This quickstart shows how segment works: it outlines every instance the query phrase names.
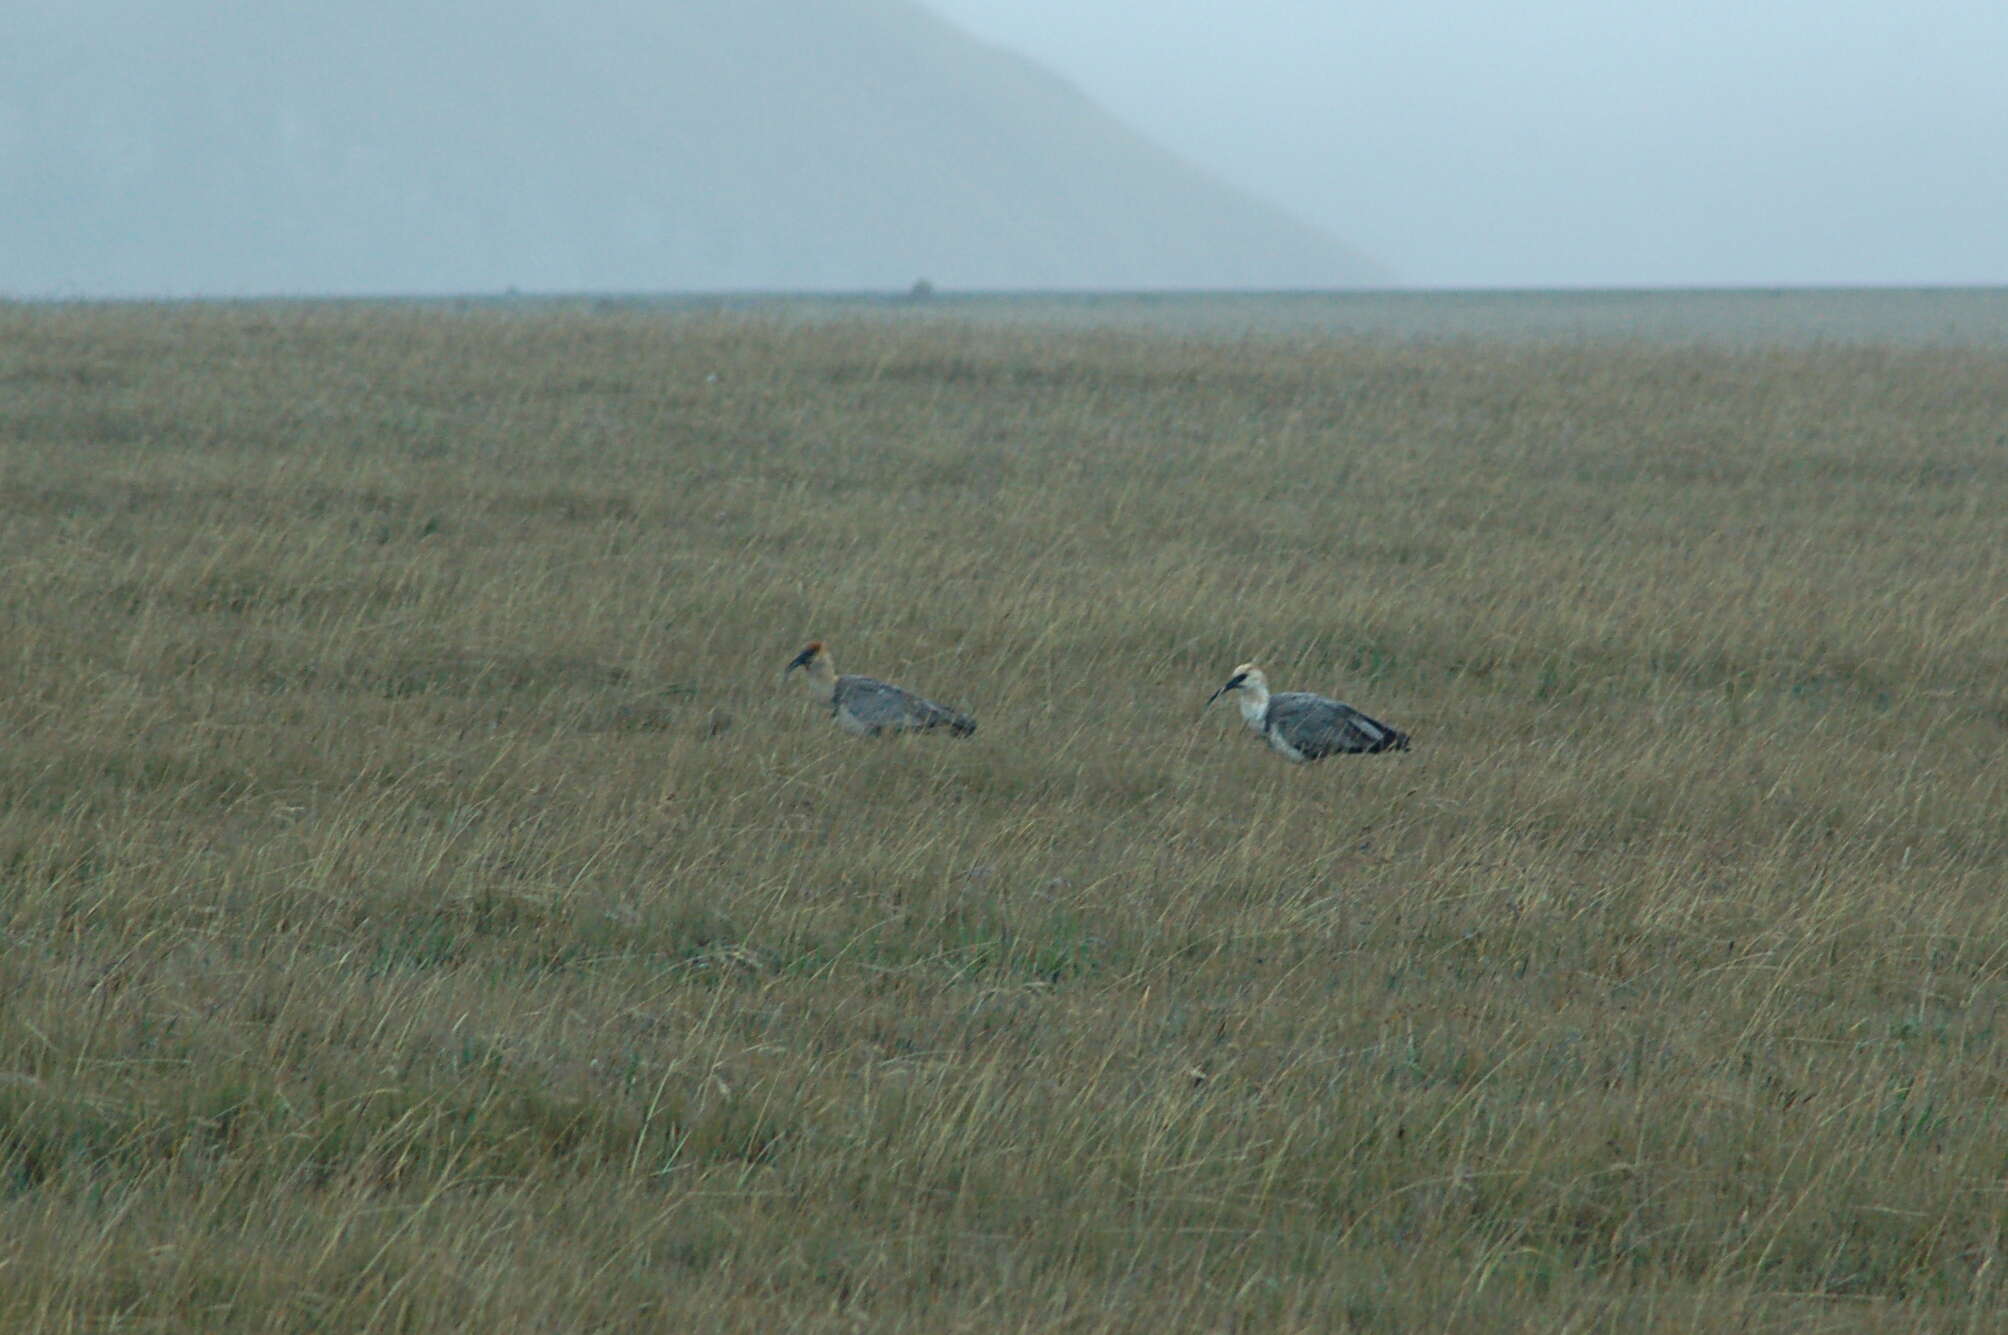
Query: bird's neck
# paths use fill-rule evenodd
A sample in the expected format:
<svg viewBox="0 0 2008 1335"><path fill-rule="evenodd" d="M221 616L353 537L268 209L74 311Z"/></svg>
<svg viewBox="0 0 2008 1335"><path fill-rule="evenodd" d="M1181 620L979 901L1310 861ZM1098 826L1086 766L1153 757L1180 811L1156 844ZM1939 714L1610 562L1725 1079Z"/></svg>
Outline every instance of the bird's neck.
<svg viewBox="0 0 2008 1335"><path fill-rule="evenodd" d="M831 702L834 695L837 677L833 664L829 659L820 657L805 665L803 670L808 689L814 698L826 704Z"/></svg>
<svg viewBox="0 0 2008 1335"><path fill-rule="evenodd" d="M1251 726L1259 729L1270 700L1270 691L1264 683L1249 682L1235 693L1238 707L1245 721Z"/></svg>

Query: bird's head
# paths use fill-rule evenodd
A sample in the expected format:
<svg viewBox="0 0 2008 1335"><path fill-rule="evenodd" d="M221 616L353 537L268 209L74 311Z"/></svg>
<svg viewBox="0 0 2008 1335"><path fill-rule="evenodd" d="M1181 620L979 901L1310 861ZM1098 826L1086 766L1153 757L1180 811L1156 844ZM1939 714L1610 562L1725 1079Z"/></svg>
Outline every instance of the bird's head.
<svg viewBox="0 0 2008 1335"><path fill-rule="evenodd" d="M1245 689L1266 691L1266 679L1261 669L1252 663L1245 663L1235 668L1229 679L1208 698L1207 706L1222 695Z"/></svg>
<svg viewBox="0 0 2008 1335"><path fill-rule="evenodd" d="M784 675L798 668L809 668L826 657L824 642L818 640L809 642L784 670Z"/></svg>

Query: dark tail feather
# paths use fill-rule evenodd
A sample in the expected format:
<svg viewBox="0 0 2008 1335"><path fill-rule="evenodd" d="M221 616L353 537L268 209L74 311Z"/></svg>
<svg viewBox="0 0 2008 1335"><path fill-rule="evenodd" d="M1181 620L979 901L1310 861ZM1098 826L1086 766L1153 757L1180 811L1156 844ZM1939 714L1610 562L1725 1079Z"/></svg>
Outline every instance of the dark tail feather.
<svg viewBox="0 0 2008 1335"><path fill-rule="evenodd" d="M1411 739L1409 735L1377 720L1365 720L1381 731L1382 736L1365 749L1367 753L1378 753L1386 751L1406 751L1410 749Z"/></svg>
<svg viewBox="0 0 2008 1335"><path fill-rule="evenodd" d="M945 727L955 737L965 737L974 733L977 725L973 717L960 711L930 702L923 702L925 709L919 722L920 729L927 731Z"/></svg>

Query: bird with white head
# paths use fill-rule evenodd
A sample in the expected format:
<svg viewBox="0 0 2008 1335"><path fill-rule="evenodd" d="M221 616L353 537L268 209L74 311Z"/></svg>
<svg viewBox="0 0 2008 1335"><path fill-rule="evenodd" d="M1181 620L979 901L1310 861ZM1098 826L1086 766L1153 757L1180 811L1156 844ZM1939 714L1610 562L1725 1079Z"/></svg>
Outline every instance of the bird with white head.
<svg viewBox="0 0 2008 1335"><path fill-rule="evenodd" d="M1272 749L1294 763L1308 763L1335 754L1359 754L1410 749L1410 736L1337 700L1308 692L1271 693L1265 673L1252 662L1237 666L1229 679L1206 700L1208 705L1224 694L1234 694L1247 727L1261 735Z"/></svg>

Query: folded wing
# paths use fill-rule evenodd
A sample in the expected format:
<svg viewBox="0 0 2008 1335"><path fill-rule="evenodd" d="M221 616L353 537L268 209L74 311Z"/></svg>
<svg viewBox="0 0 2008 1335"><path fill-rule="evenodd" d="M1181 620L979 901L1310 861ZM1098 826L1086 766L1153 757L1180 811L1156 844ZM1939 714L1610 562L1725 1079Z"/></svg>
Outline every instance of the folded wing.
<svg viewBox="0 0 2008 1335"><path fill-rule="evenodd" d="M947 730L955 736L968 736L976 730L976 723L970 716L893 685L869 677L845 676L839 680L832 702L840 723L848 729L866 735L888 732Z"/></svg>
<svg viewBox="0 0 2008 1335"><path fill-rule="evenodd" d="M1409 736L1336 700L1306 692L1287 692L1272 696L1265 722L1265 731L1309 761L1340 753L1368 753L1409 749Z"/></svg>

